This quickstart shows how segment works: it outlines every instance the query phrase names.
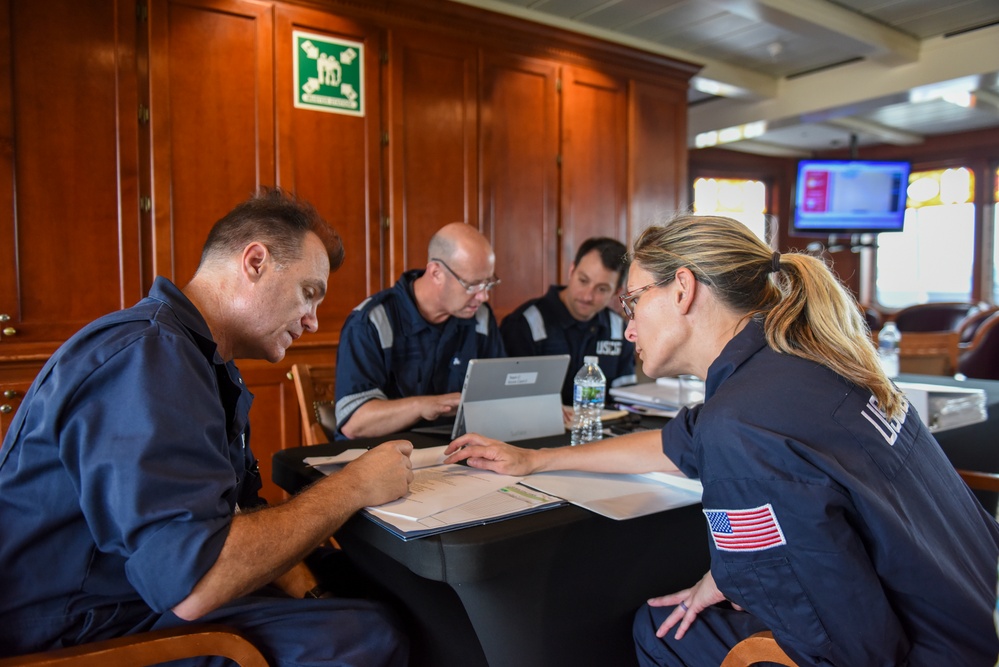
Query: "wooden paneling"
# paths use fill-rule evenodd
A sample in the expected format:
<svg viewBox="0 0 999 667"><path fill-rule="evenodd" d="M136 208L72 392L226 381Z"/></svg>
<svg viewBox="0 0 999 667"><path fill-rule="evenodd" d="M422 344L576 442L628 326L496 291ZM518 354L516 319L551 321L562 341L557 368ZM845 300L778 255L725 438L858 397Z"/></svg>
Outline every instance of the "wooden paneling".
<svg viewBox="0 0 999 667"><path fill-rule="evenodd" d="M686 124L685 90L635 81L630 86L628 151L629 159L629 230L627 238L632 241L640 232L651 224L661 222L677 210L687 207L686 184L687 180L686 159Z"/></svg>
<svg viewBox="0 0 999 667"><path fill-rule="evenodd" d="M123 21L118 3L58 0L42 3L12 2L0 2L0 121L0 313L10 317L2 326L14 328L15 334L0 336L6 343L58 343L93 318L136 301L140 295L135 156L136 113L133 50L118 39L134 39L134 15ZM127 192L130 201L122 205L122 194Z"/></svg>
<svg viewBox="0 0 999 667"><path fill-rule="evenodd" d="M262 185L278 184L313 202L344 238L347 258L320 310L321 331L294 346L285 363L239 362L256 397L253 412L254 449L265 467L275 449L298 444L300 432L290 381L284 376L293 361L330 363L344 317L367 295L392 284L403 270L424 266L428 240L441 225L460 220L484 230L495 246L501 284L492 302L500 316L564 278L575 247L589 235L626 238L647 216L682 203L685 155L683 87L695 68L666 58L454 3L425 0L361 3L351 0L148 0L148 17L136 16L136 1L0 0L0 314L9 314L17 334L0 338L0 381L23 382L28 375L7 372L21 364L33 372L74 329L107 312L136 303L160 274L183 286L194 273L207 232L216 220ZM293 107L292 34L295 29L359 41L365 46L366 115L360 118ZM140 197L151 197L152 211L140 212ZM139 121L139 104L149 110L150 122Z"/></svg>
<svg viewBox="0 0 999 667"><path fill-rule="evenodd" d="M390 169L391 215L388 270L384 278L386 286L392 284L403 270L425 267L427 258L426 251L430 238L437 229L450 222L463 221L478 227L478 184L476 146L477 51L474 46L415 33L404 35L393 34L389 58L391 97Z"/></svg>
<svg viewBox="0 0 999 667"><path fill-rule="evenodd" d="M278 183L311 202L339 233L344 243L345 261L339 273L331 278L331 286L319 311L320 327L323 339L333 341L350 311L370 294L380 289L381 155L381 36L378 30L322 12L279 6L276 17L277 112L278 116ZM364 51L364 117L294 107L294 90L292 52L294 48L292 36L295 30L361 43Z"/></svg>
<svg viewBox="0 0 999 667"><path fill-rule="evenodd" d="M558 67L555 63L523 57L489 53L483 57L480 103L481 216L484 231L491 239L496 255L496 272L502 279L492 298L492 306L498 317L508 314L527 298L543 293L550 284L558 281L557 252L558 198L559 102L556 87Z"/></svg>
<svg viewBox="0 0 999 667"><path fill-rule="evenodd" d="M626 240L627 190L626 175L627 153L627 81L581 67L568 67L563 69L562 174L561 209L562 213L561 264L559 275L566 275L575 250L582 241L592 236L606 236Z"/></svg>
<svg viewBox="0 0 999 667"><path fill-rule="evenodd" d="M181 287L194 275L207 232L216 221L260 186L275 184L274 150L273 35L272 9L269 4L235 0L207 0L189 3L179 0L155 0L151 8L150 69L153 128L154 238L154 273L170 278Z"/></svg>

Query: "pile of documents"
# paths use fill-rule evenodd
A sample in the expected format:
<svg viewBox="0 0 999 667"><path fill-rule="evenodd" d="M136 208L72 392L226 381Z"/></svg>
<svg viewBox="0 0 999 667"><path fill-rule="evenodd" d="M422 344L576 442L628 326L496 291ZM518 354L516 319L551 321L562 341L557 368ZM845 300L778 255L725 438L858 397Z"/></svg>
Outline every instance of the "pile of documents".
<svg viewBox="0 0 999 667"><path fill-rule="evenodd" d="M923 421L933 433L986 421L988 417L986 395L983 389L924 383L898 382L897 386L902 390Z"/></svg>
<svg viewBox="0 0 999 667"><path fill-rule="evenodd" d="M613 519L625 519L698 503L701 495L700 483L677 474L651 473L644 475L633 475L568 472L539 473L524 478L503 475L462 465L442 464L445 446L413 450L414 480L406 497L380 506L364 508L364 515L404 540L408 540L469 526L484 524L572 503ZM332 457L307 457L304 462L329 475L367 450L353 449Z"/></svg>

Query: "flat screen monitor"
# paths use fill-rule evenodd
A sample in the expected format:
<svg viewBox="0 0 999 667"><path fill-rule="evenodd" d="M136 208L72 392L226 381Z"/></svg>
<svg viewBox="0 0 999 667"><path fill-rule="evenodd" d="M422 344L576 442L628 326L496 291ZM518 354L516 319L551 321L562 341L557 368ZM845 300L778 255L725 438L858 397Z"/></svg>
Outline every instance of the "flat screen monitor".
<svg viewBox="0 0 999 667"><path fill-rule="evenodd" d="M802 160L798 162L793 220L793 231L800 234L857 234L902 231L905 213L910 163L901 161L842 160Z"/></svg>

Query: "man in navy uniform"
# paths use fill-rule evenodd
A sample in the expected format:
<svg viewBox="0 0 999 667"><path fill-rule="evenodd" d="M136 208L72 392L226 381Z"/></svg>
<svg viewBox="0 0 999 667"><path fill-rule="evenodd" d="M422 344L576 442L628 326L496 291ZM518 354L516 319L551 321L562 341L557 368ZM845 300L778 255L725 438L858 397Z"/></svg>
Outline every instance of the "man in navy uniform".
<svg viewBox="0 0 999 667"><path fill-rule="evenodd" d="M353 438L379 436L403 431L415 425L424 425L455 416L469 360L505 356L502 340L487 299L499 280L494 274L495 256L489 241L476 229L459 221L442 227L429 242L427 268L405 272L394 286L365 299L348 317L342 330L337 354L335 411L339 437Z"/></svg>
<svg viewBox="0 0 999 667"><path fill-rule="evenodd" d="M562 390L563 405L572 405L573 379L585 356L596 355L609 387L635 383L635 345L624 338L625 322L620 315L608 307L612 298L618 293L627 275L628 261L625 245L613 239L601 237L588 239L581 244L570 267L568 284L564 287L553 285L544 296L526 302L504 319L500 328L507 352L511 356L570 354L570 362Z"/></svg>
<svg viewBox="0 0 999 667"><path fill-rule="evenodd" d="M279 362L295 339L318 328L317 309L326 292L328 274L343 262L341 240L310 205L271 189L237 206L212 227L196 275L182 290L161 276L138 305L100 318L69 339L42 368L11 424L0 452L0 656L57 648L184 624L190 621L221 623L241 629L272 664L321 665L405 665L408 645L389 614L377 603L363 599L325 598L303 559L360 508L393 500L404 494L412 477L409 442L386 443L280 506L268 508L258 494L262 484L249 443L248 415L252 399L232 359L253 358Z"/></svg>

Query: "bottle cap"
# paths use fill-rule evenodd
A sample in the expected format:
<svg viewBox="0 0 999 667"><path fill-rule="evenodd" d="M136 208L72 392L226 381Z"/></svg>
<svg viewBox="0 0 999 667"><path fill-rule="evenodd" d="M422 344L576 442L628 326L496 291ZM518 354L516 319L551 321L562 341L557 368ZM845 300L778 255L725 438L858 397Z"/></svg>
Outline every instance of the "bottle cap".
<svg viewBox="0 0 999 667"><path fill-rule="evenodd" d="M600 359L596 356L584 356L584 363L598 365Z"/></svg>

